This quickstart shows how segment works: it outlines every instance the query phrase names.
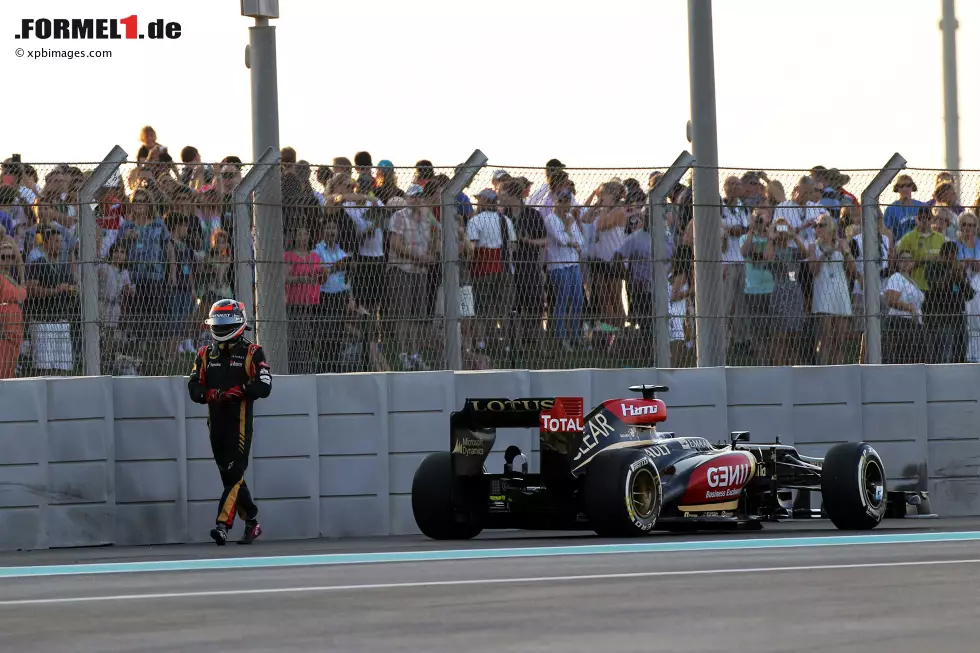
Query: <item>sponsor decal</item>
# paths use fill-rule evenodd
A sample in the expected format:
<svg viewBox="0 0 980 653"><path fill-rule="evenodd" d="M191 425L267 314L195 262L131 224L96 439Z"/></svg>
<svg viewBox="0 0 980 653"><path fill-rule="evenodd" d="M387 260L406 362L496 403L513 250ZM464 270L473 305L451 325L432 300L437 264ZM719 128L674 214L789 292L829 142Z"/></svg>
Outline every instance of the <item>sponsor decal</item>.
<svg viewBox="0 0 980 653"><path fill-rule="evenodd" d="M708 486L714 489L706 493L706 498L721 498L735 496L740 492L742 486L747 482L750 472L750 466L747 462L735 465L716 467L707 467L707 480Z"/></svg>
<svg viewBox="0 0 980 653"><path fill-rule="evenodd" d="M481 439L475 438L461 437L457 442L451 453L465 455L473 455L482 456L483 452L483 443Z"/></svg>
<svg viewBox="0 0 980 653"><path fill-rule="evenodd" d="M630 472L634 472L641 467L648 465L649 462L646 458L642 458L631 464L630 469L629 467Z"/></svg>
<svg viewBox="0 0 980 653"><path fill-rule="evenodd" d="M599 445L600 438L605 439L611 434L615 432L614 428L607 420L604 414L597 412L588 422L583 430L584 434L581 445L576 456L572 460L577 461L586 456Z"/></svg>
<svg viewBox="0 0 980 653"><path fill-rule="evenodd" d="M541 416L541 430L547 432L567 433L570 432L580 432L584 430L584 426L580 417L575 418L557 417L543 413Z"/></svg>
<svg viewBox="0 0 980 653"><path fill-rule="evenodd" d="M551 398L542 398L540 399L530 398L524 399L469 399L466 403L466 408L476 412L512 412L525 411L548 410L552 409L555 405L555 399Z"/></svg>
<svg viewBox="0 0 980 653"><path fill-rule="evenodd" d="M603 406L625 424L642 425L664 421L666 417L666 405L660 400L624 399L626 400L612 400L604 402Z"/></svg>
<svg viewBox="0 0 980 653"><path fill-rule="evenodd" d="M665 456L671 454L671 451L669 447L665 445L657 445L650 447L646 450L653 456L658 457Z"/></svg>
<svg viewBox="0 0 980 653"><path fill-rule="evenodd" d="M725 501L737 500L744 487L756 472L755 459L751 454L739 452L719 456L705 461L692 471L685 494L682 500L682 504L702 504Z"/></svg>
<svg viewBox="0 0 980 653"><path fill-rule="evenodd" d="M657 404L641 406L636 406L629 404L621 403L620 407L624 416L626 415L636 417L644 415L654 415L658 414L658 408Z"/></svg>
<svg viewBox="0 0 980 653"><path fill-rule="evenodd" d="M553 410L541 413L541 423L540 427L542 431L561 433L580 432L584 431L583 416L583 400L579 398L556 398Z"/></svg>
<svg viewBox="0 0 980 653"><path fill-rule="evenodd" d="M703 451L711 451L713 448L711 444L707 439L701 438L683 438L679 440L682 448L686 450Z"/></svg>

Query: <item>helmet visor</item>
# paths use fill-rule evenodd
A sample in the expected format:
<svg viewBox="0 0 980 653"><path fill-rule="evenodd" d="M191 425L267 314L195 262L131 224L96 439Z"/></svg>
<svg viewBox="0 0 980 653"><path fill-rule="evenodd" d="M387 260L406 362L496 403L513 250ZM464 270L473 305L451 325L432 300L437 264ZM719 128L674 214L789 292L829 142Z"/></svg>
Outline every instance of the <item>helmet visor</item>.
<svg viewBox="0 0 980 653"><path fill-rule="evenodd" d="M205 323L209 326L216 327L237 327L244 323L245 321L242 315L238 314L229 313L227 314L211 314Z"/></svg>
<svg viewBox="0 0 980 653"><path fill-rule="evenodd" d="M246 325L246 321L243 315L230 312L226 314L214 313L206 320L206 324L210 327L211 334L217 340L222 341L241 333L245 330Z"/></svg>

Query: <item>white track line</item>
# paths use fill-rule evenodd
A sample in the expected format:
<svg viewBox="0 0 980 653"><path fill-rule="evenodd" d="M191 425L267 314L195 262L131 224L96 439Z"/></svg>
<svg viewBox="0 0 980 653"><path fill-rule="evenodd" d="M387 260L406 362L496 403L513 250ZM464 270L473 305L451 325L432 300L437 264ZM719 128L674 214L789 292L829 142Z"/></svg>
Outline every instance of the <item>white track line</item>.
<svg viewBox="0 0 980 653"><path fill-rule="evenodd" d="M249 595L351 591L381 589L401 589L479 585L558 582L693 576L774 572L795 572L833 570L974 564L980 563L979 559L920 561L797 566L664 571L540 577L490 579L470 579L439 581L300 587L266 588L235 590L95 596L67 597L0 601L0 607L127 600L151 600L175 598L222 597L226 599Z"/></svg>

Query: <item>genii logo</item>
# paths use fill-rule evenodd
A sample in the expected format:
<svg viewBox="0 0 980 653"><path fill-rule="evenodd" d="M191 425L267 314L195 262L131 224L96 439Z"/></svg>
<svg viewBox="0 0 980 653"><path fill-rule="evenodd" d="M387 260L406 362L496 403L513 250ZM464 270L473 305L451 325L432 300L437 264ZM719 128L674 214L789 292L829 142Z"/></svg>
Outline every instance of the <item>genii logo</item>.
<svg viewBox="0 0 980 653"><path fill-rule="evenodd" d="M624 423L629 424L643 425L666 421L666 405L660 400L624 399L622 400L612 400L604 402L604 407L615 416Z"/></svg>
<svg viewBox="0 0 980 653"><path fill-rule="evenodd" d="M707 481L710 488L727 488L733 486L743 485L747 479L750 472L750 467L748 463L742 463L734 465L717 467L709 466L707 470Z"/></svg>
<svg viewBox="0 0 980 653"><path fill-rule="evenodd" d="M734 452L709 459L699 465L691 474L685 494L682 500L682 504L693 505L737 500L746 484L755 476L756 462L754 456L747 452Z"/></svg>

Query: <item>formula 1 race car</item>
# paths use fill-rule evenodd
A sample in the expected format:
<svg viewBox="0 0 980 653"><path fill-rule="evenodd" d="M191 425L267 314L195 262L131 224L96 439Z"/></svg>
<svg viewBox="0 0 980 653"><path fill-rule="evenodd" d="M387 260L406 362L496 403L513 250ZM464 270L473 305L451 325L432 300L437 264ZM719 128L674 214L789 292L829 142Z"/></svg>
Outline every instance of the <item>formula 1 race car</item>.
<svg viewBox="0 0 980 653"><path fill-rule="evenodd" d="M776 443L750 443L749 432L732 432L727 442L716 445L701 437L682 437L657 430L656 424L667 420L666 404L655 395L669 390L662 385L631 386L642 398L606 400L584 416L582 398L467 399L463 409L450 415L450 451L428 454L415 472L412 489L414 519L424 535L434 539L469 539L486 529L590 530L607 537L639 536L655 530L762 529L762 522L827 517L840 530L874 529L884 518L931 517L927 491L888 491L884 463L873 447L860 441L833 445L823 459L801 455L794 446ZM540 434L540 473L529 473L527 455L514 445L504 452L504 474L488 474L485 463L496 441L496 428L536 428ZM810 508L810 493L821 493L822 509Z"/></svg>

